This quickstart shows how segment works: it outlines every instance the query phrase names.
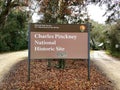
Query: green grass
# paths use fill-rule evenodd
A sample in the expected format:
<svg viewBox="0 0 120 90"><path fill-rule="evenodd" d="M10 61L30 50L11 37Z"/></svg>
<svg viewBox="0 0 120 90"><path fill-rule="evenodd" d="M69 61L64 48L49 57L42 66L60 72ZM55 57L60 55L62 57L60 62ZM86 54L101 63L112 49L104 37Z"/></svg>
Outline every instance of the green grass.
<svg viewBox="0 0 120 90"><path fill-rule="evenodd" d="M117 58L120 58L120 52L112 52L107 50L106 53L107 54Z"/></svg>

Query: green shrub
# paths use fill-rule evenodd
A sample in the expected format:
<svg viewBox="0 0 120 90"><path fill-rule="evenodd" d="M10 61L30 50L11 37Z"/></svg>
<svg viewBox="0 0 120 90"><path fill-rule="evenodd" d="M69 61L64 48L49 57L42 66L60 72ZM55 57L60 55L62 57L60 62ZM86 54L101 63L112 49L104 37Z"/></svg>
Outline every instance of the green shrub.
<svg viewBox="0 0 120 90"><path fill-rule="evenodd" d="M26 22L26 18L27 20L25 13L23 12L13 12L9 14L8 19L4 27L4 29L3 27L1 31L0 29L0 52L11 51L13 51L25 49L27 48L27 30L26 26L27 28Z"/></svg>

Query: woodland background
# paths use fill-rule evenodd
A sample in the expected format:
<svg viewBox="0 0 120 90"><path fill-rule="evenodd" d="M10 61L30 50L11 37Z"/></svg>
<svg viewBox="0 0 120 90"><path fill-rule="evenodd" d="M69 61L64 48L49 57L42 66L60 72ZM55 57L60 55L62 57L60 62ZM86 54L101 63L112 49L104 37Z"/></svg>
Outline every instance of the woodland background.
<svg viewBox="0 0 120 90"><path fill-rule="evenodd" d="M120 22L120 1L118 0L0 0L0 52L4 52L20 50L27 49L28 43L28 31L29 23L31 23L33 22L32 17L34 13L38 13L37 14L42 16L40 20L36 21L39 23L50 24L79 24L88 22L91 23L91 39L90 43L91 45L91 49L96 50L103 49L108 51L108 53L117 56L119 56L120 50L120 26L119 28ZM105 5L107 6L107 9L104 15L104 16L107 15L106 24L100 24L90 19L88 13L87 9L87 5L91 5L89 4L96 4L100 6ZM77 10L77 12L75 8L79 8Z"/></svg>

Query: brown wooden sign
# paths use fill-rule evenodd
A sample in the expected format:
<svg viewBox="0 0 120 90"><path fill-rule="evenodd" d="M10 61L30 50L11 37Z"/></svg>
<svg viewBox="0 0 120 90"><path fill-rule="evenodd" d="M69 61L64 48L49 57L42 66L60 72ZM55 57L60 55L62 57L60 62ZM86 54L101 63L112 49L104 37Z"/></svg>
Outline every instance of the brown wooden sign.
<svg viewBox="0 0 120 90"><path fill-rule="evenodd" d="M73 25L69 24L63 25L59 25L37 24L31 24L30 27L30 59L88 59L88 32L87 25L85 24L75 24Z"/></svg>

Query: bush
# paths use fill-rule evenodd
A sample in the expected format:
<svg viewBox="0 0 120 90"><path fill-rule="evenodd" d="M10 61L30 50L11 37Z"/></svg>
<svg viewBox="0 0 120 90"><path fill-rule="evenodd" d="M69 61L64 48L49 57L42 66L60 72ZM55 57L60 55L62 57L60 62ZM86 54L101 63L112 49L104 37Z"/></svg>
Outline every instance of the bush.
<svg viewBox="0 0 120 90"><path fill-rule="evenodd" d="M26 26L27 28L26 21L26 16L24 12L13 12L9 14L8 19L4 27L4 29L3 27L1 31L0 29L0 52L11 51L13 51L25 49L27 48L27 30Z"/></svg>

